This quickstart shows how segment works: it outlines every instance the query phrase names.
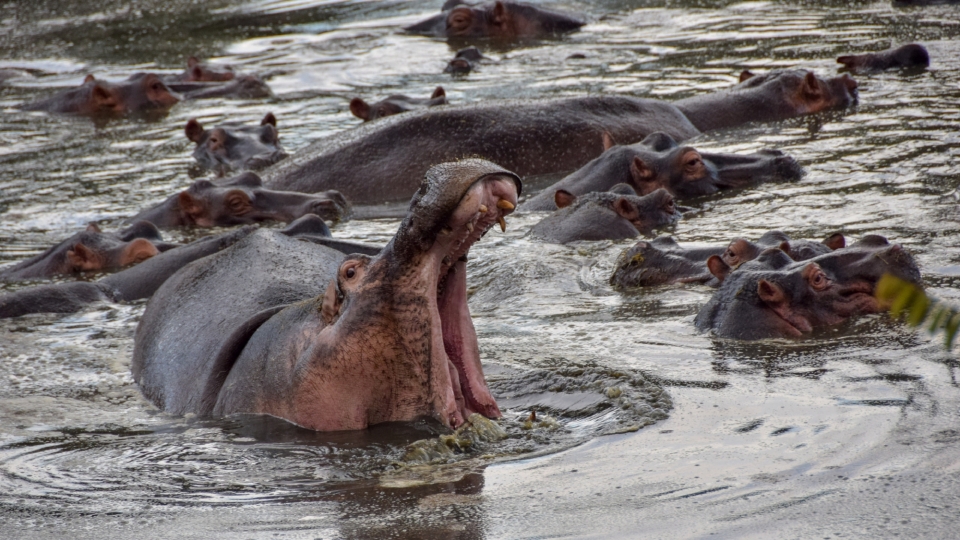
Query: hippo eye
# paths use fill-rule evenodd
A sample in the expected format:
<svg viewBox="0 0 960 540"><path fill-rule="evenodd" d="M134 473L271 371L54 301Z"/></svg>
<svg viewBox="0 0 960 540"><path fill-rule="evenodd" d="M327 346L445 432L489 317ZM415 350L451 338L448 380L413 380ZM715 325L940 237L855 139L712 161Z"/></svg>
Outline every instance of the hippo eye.
<svg viewBox="0 0 960 540"><path fill-rule="evenodd" d="M700 166L701 162L701 160L698 156L697 158L693 158L687 161L685 167L692 170Z"/></svg>
<svg viewBox="0 0 960 540"><path fill-rule="evenodd" d="M156 91L160 91L162 88L161 84L158 82L159 83L155 83L152 85L152 89Z"/></svg>
<svg viewBox="0 0 960 540"><path fill-rule="evenodd" d="M378 116L383 117L388 116L389 114L388 110L384 107L380 107L378 111Z"/></svg>
<svg viewBox="0 0 960 540"><path fill-rule="evenodd" d="M345 277L348 279L352 279L356 274L356 269L353 267L351 267L345 270Z"/></svg>
<svg viewBox="0 0 960 540"><path fill-rule="evenodd" d="M810 283L813 288L818 291L823 290L829 286L830 282L829 278L822 272L818 271L812 275L810 279Z"/></svg>

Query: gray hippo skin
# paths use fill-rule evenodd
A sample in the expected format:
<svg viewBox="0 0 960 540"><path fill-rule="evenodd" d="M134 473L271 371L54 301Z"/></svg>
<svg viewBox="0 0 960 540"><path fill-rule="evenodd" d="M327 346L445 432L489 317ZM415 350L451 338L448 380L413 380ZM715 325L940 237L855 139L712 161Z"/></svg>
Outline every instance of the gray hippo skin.
<svg viewBox="0 0 960 540"><path fill-rule="evenodd" d="M239 99L248 99L271 98L275 97L272 91L263 79L255 75L243 75L224 82L173 82L168 85L174 90L182 94L185 100L212 99L218 98Z"/></svg>
<svg viewBox="0 0 960 540"><path fill-rule="evenodd" d="M869 236L851 246L803 261L794 261L779 248L768 248L756 259L743 264L728 275L710 301L701 310L694 321L700 331L712 330L716 336L747 340L770 338L795 338L810 334L815 330L839 324L858 314L876 313L885 308L874 296L877 282L884 273L889 273L917 285L921 284L920 273L913 258L898 245L890 245L882 236Z"/></svg>
<svg viewBox="0 0 960 540"><path fill-rule="evenodd" d="M792 181L802 177L802 169L794 159L776 150L763 150L749 155L721 154L700 152L690 146L681 146L669 134L657 132L632 145L614 145L610 138L605 138L606 150L599 156L561 180L524 202L519 211L542 211L556 208L555 193L562 190L578 196L593 192L606 191L616 184L628 184L639 194L644 195L663 188L676 197L686 198L715 193L719 190L742 187L768 181Z"/></svg>
<svg viewBox="0 0 960 540"><path fill-rule="evenodd" d="M332 190L323 193L311 194L268 190L263 188L261 178L254 173L248 172L232 178L213 182L209 180L198 180L187 189L136 215L133 220L147 220L162 228L227 226L270 221L290 222L308 214L314 214L329 221L339 221L349 215L350 205L340 193Z"/></svg>
<svg viewBox="0 0 960 540"><path fill-rule="evenodd" d="M380 101L370 104L358 97L352 99L349 105L352 114L366 122L389 116L420 109L441 105L448 104L444 89L438 86L429 98L415 98L404 95L392 95Z"/></svg>
<svg viewBox="0 0 960 540"><path fill-rule="evenodd" d="M532 227L530 235L548 242L561 244L576 241L616 240L631 238L644 234L649 234L654 228L676 222L681 216L672 196L666 190L661 189L641 197L637 195L630 186L621 184L606 192L593 192L578 198L563 190L556 192L557 205L559 209Z"/></svg>
<svg viewBox="0 0 960 540"><path fill-rule="evenodd" d="M410 420L429 414L451 428L461 425L472 412L496 419L501 414L484 381L476 336L466 302L466 263L469 247L514 209L521 187L519 177L487 161L472 159L435 166L428 171L394 239L375 257L342 254L262 230L216 256L191 264L165 283L148 305L136 332L132 371L145 396L167 412L218 416L240 413L270 414L314 430L361 429L380 422Z"/></svg>
<svg viewBox="0 0 960 540"><path fill-rule="evenodd" d="M232 80L237 76L232 67L228 65L204 63L192 56L187 59L187 67L183 73L168 78L167 81L171 83L182 82L224 82Z"/></svg>
<svg viewBox="0 0 960 540"><path fill-rule="evenodd" d="M433 108L390 117L316 141L295 155L261 172L269 188L310 193L335 188L355 204L371 204L405 199L413 193L429 164L469 157L487 158L523 176L567 173L582 167L605 150L605 140L633 142L659 131L678 141L693 137L705 129L734 126L751 121L779 119L847 105L855 101L855 83L848 77L823 80L805 72L781 71L755 78L704 99L681 100L682 108L661 101L620 96L608 96L539 100L490 101L466 106ZM811 84L817 84L817 91L798 92Z"/></svg>
<svg viewBox="0 0 960 540"><path fill-rule="evenodd" d="M201 166L223 176L232 171L259 170L288 157L279 142L276 117L271 113L267 113L258 126L244 126L232 124L223 124L207 130L195 119L190 119L185 126L185 133L188 139L196 144L193 155Z"/></svg>
<svg viewBox="0 0 960 540"><path fill-rule="evenodd" d="M579 30L585 23L577 17L564 13L545 9L535 5L522 2L506 1L497 1L474 5L468 5L464 2L445 2L441 13L404 29L408 32L441 37L466 39L473 38L486 38L503 41L511 41L519 39L555 36Z"/></svg>
<svg viewBox="0 0 960 540"><path fill-rule="evenodd" d="M867 73L893 69L908 69L925 68L929 66L930 60L928 51L921 44L908 44L900 47L877 53L872 53L842 56L837 58L837 63L843 64L846 69L854 73Z"/></svg>
<svg viewBox="0 0 960 540"><path fill-rule="evenodd" d="M805 240L792 240L781 231L771 231L764 234L755 242L742 238L734 239L725 246L683 247L670 237L662 236L650 241L641 241L622 252L618 258L610 283L615 289L624 290L674 283L700 283L715 287L731 272L744 263L757 258L767 248L778 247L796 261L806 260L845 247L845 240L842 234L836 233L821 242Z"/></svg>
<svg viewBox="0 0 960 540"><path fill-rule="evenodd" d="M90 223L84 231L76 234L35 256L10 266L0 269L0 281L11 281L32 279L117 269L126 266L140 263L162 252L177 246L163 241L159 231L155 225L146 221L138 221L126 229L115 233L103 233L95 223Z"/></svg>
<svg viewBox="0 0 960 540"><path fill-rule="evenodd" d="M157 75L149 73L138 73L124 81L113 83L95 79L93 75L88 75L79 87L61 92L49 98L23 105L22 109L64 114L73 114L92 117L113 117L136 113L165 113L174 105L180 101L180 97L172 91Z"/></svg>

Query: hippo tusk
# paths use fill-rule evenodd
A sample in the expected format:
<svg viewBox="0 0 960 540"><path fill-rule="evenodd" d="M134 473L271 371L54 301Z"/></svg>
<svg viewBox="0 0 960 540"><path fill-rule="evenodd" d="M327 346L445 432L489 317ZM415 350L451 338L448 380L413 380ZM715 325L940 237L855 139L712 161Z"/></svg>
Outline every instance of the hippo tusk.
<svg viewBox="0 0 960 540"><path fill-rule="evenodd" d="M488 210L487 206L481 204L479 208L479 213L485 214Z"/></svg>
<svg viewBox="0 0 960 540"><path fill-rule="evenodd" d="M443 227L440 232L440 234L445 235L449 235L452 231L453 230L449 227Z"/></svg>
<svg viewBox="0 0 960 540"><path fill-rule="evenodd" d="M472 222L467 222L466 225L467 230L471 233L474 231L474 226Z"/></svg>
<svg viewBox="0 0 960 540"><path fill-rule="evenodd" d="M506 223L503 217L501 216L500 216L496 219L499 224L502 232L506 232ZM501 200L501 202L507 202L502 200ZM508 201L507 204L511 204ZM500 206L499 202L497 206Z"/></svg>
<svg viewBox="0 0 960 540"><path fill-rule="evenodd" d="M499 199L496 205L496 206L501 209L506 210L513 210L515 207L515 205L508 201L504 199Z"/></svg>

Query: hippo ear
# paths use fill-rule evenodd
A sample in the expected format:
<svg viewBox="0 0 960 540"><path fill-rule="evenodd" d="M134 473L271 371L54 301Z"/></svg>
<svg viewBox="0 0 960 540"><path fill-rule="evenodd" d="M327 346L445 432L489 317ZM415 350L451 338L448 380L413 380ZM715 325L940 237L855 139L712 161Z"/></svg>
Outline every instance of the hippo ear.
<svg viewBox="0 0 960 540"><path fill-rule="evenodd" d="M96 82L96 80L93 74L88 74L84 79L83 84L87 84L89 83Z"/></svg>
<svg viewBox="0 0 960 540"><path fill-rule="evenodd" d="M778 246L778 248L792 258L791 253L791 247L789 241L782 241Z"/></svg>
<svg viewBox="0 0 960 540"><path fill-rule="evenodd" d="M182 214L187 218L191 224L195 224L196 220L204 214L205 210L204 206L201 201L193 196L187 191L183 191L178 196L178 204Z"/></svg>
<svg viewBox="0 0 960 540"><path fill-rule="evenodd" d="M277 126L277 121L275 117L272 112L268 112L264 117L261 122L261 126L269 124L275 127Z"/></svg>
<svg viewBox="0 0 960 540"><path fill-rule="evenodd" d="M266 144L278 144L278 132L275 126L271 124L261 125L260 141Z"/></svg>
<svg viewBox="0 0 960 540"><path fill-rule="evenodd" d="M739 76L739 82L741 83L753 77L754 77L754 75L751 71L747 70L743 70Z"/></svg>
<svg viewBox="0 0 960 540"><path fill-rule="evenodd" d="M446 97L446 95L445 91L442 86L438 86L431 95L430 99L435 99L439 98Z"/></svg>
<svg viewBox="0 0 960 540"><path fill-rule="evenodd" d="M72 249L67 251L66 256L67 261L73 272L88 270L95 270L100 268L99 259L94 251L85 245L78 243Z"/></svg>
<svg viewBox="0 0 960 540"><path fill-rule="evenodd" d="M810 99L818 99L822 97L822 94L819 82L816 76L813 72L807 72L807 73L801 86L801 90L804 96Z"/></svg>
<svg viewBox="0 0 960 540"><path fill-rule="evenodd" d="M350 110L353 115L366 121L369 120L370 114L370 107L362 98L353 98L350 103Z"/></svg>
<svg viewBox="0 0 960 540"><path fill-rule="evenodd" d="M108 89L98 84L92 87L91 96L94 103L98 106L112 106L115 102L114 97Z"/></svg>
<svg viewBox="0 0 960 540"><path fill-rule="evenodd" d="M201 63L200 62L195 56L192 56L188 57L187 62L188 68L192 68L197 66Z"/></svg>
<svg viewBox="0 0 960 540"><path fill-rule="evenodd" d="M160 253L156 246L148 240L143 238L137 238L129 243L123 250L120 257L119 266L125 266L142 262Z"/></svg>
<svg viewBox="0 0 960 540"><path fill-rule="evenodd" d="M191 68L190 67L190 71L192 79L198 81L202 81L204 77L203 69L199 66L195 66Z"/></svg>
<svg viewBox="0 0 960 540"><path fill-rule="evenodd" d="M655 179L655 174L651 168L637 155L632 161L630 167L630 172L635 184L640 185L651 182ZM649 191L641 188L641 192Z"/></svg>
<svg viewBox="0 0 960 540"><path fill-rule="evenodd" d="M640 213L636 205L624 197L619 197L613 204L613 208L615 212L625 219L632 221L639 219Z"/></svg>
<svg viewBox="0 0 960 540"><path fill-rule="evenodd" d="M341 305L341 298L336 279L332 279L327 287L323 297L321 309L321 316L327 326L332 324L335 320L339 313Z"/></svg>
<svg viewBox="0 0 960 540"><path fill-rule="evenodd" d="M822 243L832 250L840 249L845 247L846 245L845 237L840 233L834 233L824 240Z"/></svg>
<svg viewBox="0 0 960 540"><path fill-rule="evenodd" d="M571 193L565 190L559 189L554 193L554 200L557 208L563 208L567 207L571 205L576 201L577 197Z"/></svg>
<svg viewBox="0 0 960 540"><path fill-rule="evenodd" d="M96 233L100 233L102 232L100 228L97 223L93 222L89 222L85 230L88 232Z"/></svg>
<svg viewBox="0 0 960 540"><path fill-rule="evenodd" d="M616 144L612 136L609 132L605 131L601 135L603 147L603 151L609 150L612 147L616 145Z"/></svg>
<svg viewBox="0 0 960 540"><path fill-rule="evenodd" d="M204 131L203 127L195 118L191 118L185 126L185 132L187 139L193 142L199 144Z"/></svg>
<svg viewBox="0 0 960 540"><path fill-rule="evenodd" d="M706 261L708 269L712 275L718 279L722 283L733 269L725 263L720 256L712 255Z"/></svg>
<svg viewBox="0 0 960 540"><path fill-rule="evenodd" d="M761 300L769 304L782 304L786 299L785 293L780 286L772 282L762 279L758 283L758 287L757 291Z"/></svg>

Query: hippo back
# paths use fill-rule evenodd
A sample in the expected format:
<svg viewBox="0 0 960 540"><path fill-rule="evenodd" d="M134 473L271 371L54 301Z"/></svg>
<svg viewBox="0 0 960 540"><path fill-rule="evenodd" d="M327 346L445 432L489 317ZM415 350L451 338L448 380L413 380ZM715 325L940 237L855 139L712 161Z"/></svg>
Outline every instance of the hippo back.
<svg viewBox="0 0 960 540"><path fill-rule="evenodd" d="M131 370L144 395L160 408L175 414L193 413L207 416L215 403L220 386L246 339L263 322L285 305L322 294L327 283L335 276L344 255L328 247L295 239L274 231L259 230L227 249L189 264L166 281L149 302L137 329Z"/></svg>

